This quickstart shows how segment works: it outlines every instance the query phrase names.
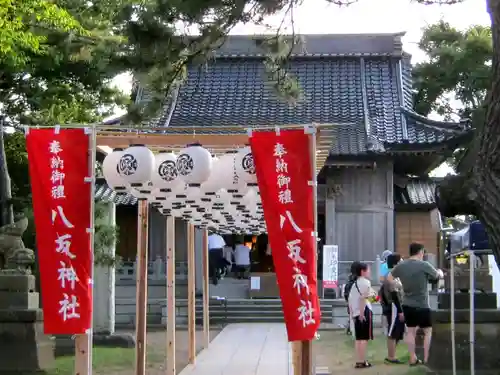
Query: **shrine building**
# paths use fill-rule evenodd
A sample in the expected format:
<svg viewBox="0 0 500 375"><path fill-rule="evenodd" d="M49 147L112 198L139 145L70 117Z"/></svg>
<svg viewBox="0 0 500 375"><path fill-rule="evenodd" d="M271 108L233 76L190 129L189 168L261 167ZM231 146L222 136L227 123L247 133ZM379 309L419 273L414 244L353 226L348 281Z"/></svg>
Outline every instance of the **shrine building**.
<svg viewBox="0 0 500 375"><path fill-rule="evenodd" d="M411 56L403 51L402 33L388 34L326 35L304 35L291 56L290 69L299 82L302 98L295 104L289 104L277 97L267 80L263 63L265 54L256 41L256 36L229 36L224 44L205 64L190 67L187 80L170 98L156 126L164 126L169 129L203 126L215 127L223 134L226 127L238 125L245 129L254 126L278 126L294 124L331 124L335 136L325 165L319 175L318 229L322 244L338 244L340 280L346 278L348 265L355 260L372 261L386 249L395 250L407 256L409 242L422 242L428 250L435 253L437 248L437 235L441 221L434 200L435 181L428 177L429 173L449 157L454 150L471 138L472 132L466 123L446 122L431 120L416 113L413 106ZM137 200L132 196L118 196L111 191L104 181L99 181L95 198L116 203L117 224L120 229L117 253L127 260L134 261L136 252ZM165 218L151 209L149 254L151 262L165 255ZM274 271L265 235L247 240L254 244L252 272L262 273ZM179 278L184 271L181 264L186 261L186 225L178 219L176 227L176 256ZM148 100L147 92L138 84L134 91L136 102ZM201 236L196 237L196 253L201 265ZM197 284L201 289L201 281L197 278Z"/></svg>

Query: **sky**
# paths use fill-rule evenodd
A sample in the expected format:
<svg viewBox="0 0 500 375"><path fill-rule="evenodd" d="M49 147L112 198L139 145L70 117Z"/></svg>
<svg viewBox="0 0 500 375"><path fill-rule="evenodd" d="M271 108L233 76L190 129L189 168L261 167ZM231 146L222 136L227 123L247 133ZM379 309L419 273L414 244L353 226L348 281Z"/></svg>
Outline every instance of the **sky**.
<svg viewBox="0 0 500 375"><path fill-rule="evenodd" d="M453 5L422 5L410 0L361 0L350 6L341 8L324 0L304 0L303 5L296 9L294 15L294 28L296 33L305 34L356 33L379 33L406 32L403 42L403 49L412 55L412 62L421 61L424 57L417 45L423 28L442 19L448 22L455 27L463 29L475 24L490 25L490 20L486 8L486 0L467 0L462 3ZM232 34L257 34L266 32L265 27L248 25L238 25L232 30ZM124 91L131 91L131 77L127 75L121 75L115 79L114 83ZM451 167L444 165L435 170L431 175L443 176L451 172ZM265 20L266 23L276 27L281 23L282 15L276 15Z"/></svg>

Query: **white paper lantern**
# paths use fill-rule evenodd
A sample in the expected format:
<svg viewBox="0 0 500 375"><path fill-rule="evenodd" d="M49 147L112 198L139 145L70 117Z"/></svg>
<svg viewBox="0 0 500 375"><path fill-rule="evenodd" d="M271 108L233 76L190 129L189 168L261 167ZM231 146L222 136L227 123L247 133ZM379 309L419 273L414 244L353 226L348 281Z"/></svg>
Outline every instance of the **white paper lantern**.
<svg viewBox="0 0 500 375"><path fill-rule="evenodd" d="M186 189L183 190L185 194L186 194L189 201L199 201L200 199L203 195L203 193L199 188L190 186L188 185Z"/></svg>
<svg viewBox="0 0 500 375"><path fill-rule="evenodd" d="M230 194L224 189L219 189L221 190L217 191L216 195L213 200L213 203L225 205L229 204L229 203L231 199L231 194Z"/></svg>
<svg viewBox="0 0 500 375"><path fill-rule="evenodd" d="M212 169L212 157L209 151L201 146L200 144L194 143L181 150L177 158L176 165L177 171L180 178L191 187L200 187L202 183L208 180Z"/></svg>
<svg viewBox="0 0 500 375"><path fill-rule="evenodd" d="M257 194L254 189L250 189L243 197L242 201L241 199L242 204L248 207L248 208L255 207L256 209L257 201Z"/></svg>
<svg viewBox="0 0 500 375"><path fill-rule="evenodd" d="M118 165L118 171L121 177L130 184L133 188L140 188L150 181L152 177L155 160L154 154L149 149L143 145L131 145L130 147L123 151L123 155L120 158Z"/></svg>
<svg viewBox="0 0 500 375"><path fill-rule="evenodd" d="M184 187L184 183L178 176L176 164L177 159L176 155L170 152L159 152L155 157L155 164L151 180L155 188L159 189L160 193L165 196L168 196L173 194Z"/></svg>
<svg viewBox="0 0 500 375"><path fill-rule="evenodd" d="M119 148L115 148L111 153L107 154L103 162L102 167L102 171L108 185L111 188L117 192L125 192L129 189L128 184L120 175L118 171L118 165L120 160L124 153L123 149Z"/></svg>
<svg viewBox="0 0 500 375"><path fill-rule="evenodd" d="M161 204L164 209L172 209L173 205L173 201L171 196L164 201L161 202Z"/></svg>
<svg viewBox="0 0 500 375"><path fill-rule="evenodd" d="M233 150L235 151L230 151L220 157L217 168L220 170L220 179L223 185L222 187L230 193L232 194L237 192L238 190L242 190L246 188L246 184L240 177L237 170L236 165L236 157L237 151Z"/></svg>
<svg viewBox="0 0 500 375"><path fill-rule="evenodd" d="M181 217L182 215L183 214L179 211L181 210L173 209L171 211L171 215L175 217Z"/></svg>
<svg viewBox="0 0 500 375"><path fill-rule="evenodd" d="M217 191L222 188L223 184L222 182L224 177L221 170L221 166L218 158L214 157L212 160L212 167L211 172L209 177L206 181L202 183L200 188L203 192L204 195L209 196L215 196Z"/></svg>
<svg viewBox="0 0 500 375"><path fill-rule="evenodd" d="M151 197L150 191L144 190L138 190L137 188L134 188L130 189L130 194L140 200L146 200Z"/></svg>
<svg viewBox="0 0 500 375"><path fill-rule="evenodd" d="M246 183L250 186L257 186L257 178L255 168L254 159L251 150L252 149L248 146L238 150L238 151L235 155L235 165L238 176Z"/></svg>

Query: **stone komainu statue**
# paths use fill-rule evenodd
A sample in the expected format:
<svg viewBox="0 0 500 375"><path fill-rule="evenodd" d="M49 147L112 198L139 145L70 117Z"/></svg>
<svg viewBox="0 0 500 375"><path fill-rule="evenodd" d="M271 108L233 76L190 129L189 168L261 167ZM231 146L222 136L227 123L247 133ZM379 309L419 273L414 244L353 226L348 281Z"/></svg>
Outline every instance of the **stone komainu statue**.
<svg viewBox="0 0 500 375"><path fill-rule="evenodd" d="M0 268L2 268L2 273L12 273L31 274L31 268L35 261L34 251L30 249L25 248L22 237L28 226L28 218L21 218L14 223L6 225L0 228Z"/></svg>

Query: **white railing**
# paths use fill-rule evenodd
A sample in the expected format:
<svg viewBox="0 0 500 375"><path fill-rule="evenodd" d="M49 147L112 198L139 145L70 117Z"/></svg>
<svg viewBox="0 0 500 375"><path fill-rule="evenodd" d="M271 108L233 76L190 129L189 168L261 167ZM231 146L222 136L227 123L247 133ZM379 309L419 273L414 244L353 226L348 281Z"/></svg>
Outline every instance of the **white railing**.
<svg viewBox="0 0 500 375"><path fill-rule="evenodd" d="M116 281L127 280L135 280L136 276L137 262L129 260L122 260L116 268ZM148 262L148 280L166 280L166 260L161 258L162 257L157 257L154 261ZM187 280L187 262L176 262L176 280Z"/></svg>

